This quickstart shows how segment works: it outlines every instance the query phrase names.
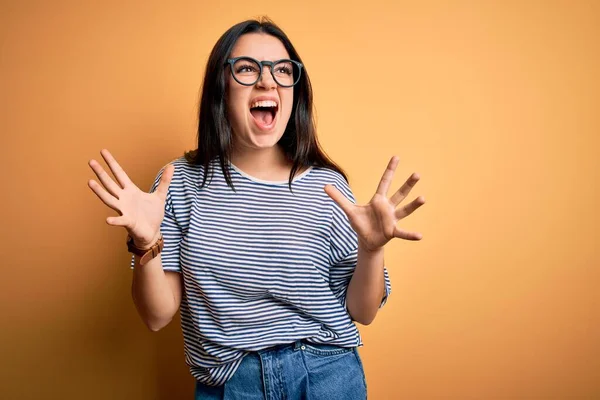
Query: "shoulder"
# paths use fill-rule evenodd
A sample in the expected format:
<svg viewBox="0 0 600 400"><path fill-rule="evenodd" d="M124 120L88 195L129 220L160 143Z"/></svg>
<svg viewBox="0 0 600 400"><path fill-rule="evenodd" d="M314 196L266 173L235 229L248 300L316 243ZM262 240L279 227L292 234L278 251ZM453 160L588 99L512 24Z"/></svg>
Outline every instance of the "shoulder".
<svg viewBox="0 0 600 400"><path fill-rule="evenodd" d="M314 166L316 167L312 167L312 172L317 179L327 182L331 184L335 184L348 186L348 183L342 174L330 168L324 167L318 167Z"/></svg>
<svg viewBox="0 0 600 400"><path fill-rule="evenodd" d="M192 164L182 156L167 163L158 171L154 183L152 187L152 191L156 188L167 166L172 165L175 167L169 188L169 191L175 187L183 188L198 182L203 175L204 166Z"/></svg>
<svg viewBox="0 0 600 400"><path fill-rule="evenodd" d="M187 160L184 156L182 156L171 161L162 167L161 170L162 172L166 166L171 165L175 165L175 172L180 175L191 174L196 174L204 170L202 165L193 164Z"/></svg>
<svg viewBox="0 0 600 400"><path fill-rule="evenodd" d="M162 167L159 174L162 174L165 168L169 165L173 165L175 168L173 177L172 182L176 182L193 181L197 182L198 178L203 176L204 172L204 166L191 163L183 156L173 160Z"/></svg>
<svg viewBox="0 0 600 400"><path fill-rule="evenodd" d="M341 173L337 171L330 168L324 167L313 167L313 171L317 180L324 186L329 184L334 186L347 196L352 197L352 191L349 183Z"/></svg>

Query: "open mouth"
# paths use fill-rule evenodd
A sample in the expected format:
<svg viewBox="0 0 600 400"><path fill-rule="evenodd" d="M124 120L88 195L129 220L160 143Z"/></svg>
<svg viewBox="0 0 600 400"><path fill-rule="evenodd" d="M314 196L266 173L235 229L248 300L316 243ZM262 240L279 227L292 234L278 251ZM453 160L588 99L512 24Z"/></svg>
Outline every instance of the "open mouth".
<svg viewBox="0 0 600 400"><path fill-rule="evenodd" d="M278 110L278 106L276 102L272 101L259 101L252 104L250 111L257 125L261 128L268 128L272 127L275 121L277 114Z"/></svg>

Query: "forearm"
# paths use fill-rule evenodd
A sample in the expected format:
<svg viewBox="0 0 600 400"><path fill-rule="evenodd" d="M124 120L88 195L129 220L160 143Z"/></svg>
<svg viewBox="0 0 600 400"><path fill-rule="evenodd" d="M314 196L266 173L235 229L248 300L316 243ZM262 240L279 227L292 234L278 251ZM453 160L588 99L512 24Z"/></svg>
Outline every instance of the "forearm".
<svg viewBox="0 0 600 400"><path fill-rule="evenodd" d="M137 310L142 319L151 331L157 331L165 326L170 322L177 311L178 305L173 291L163 269L160 254L141 267L139 264L140 258L135 255L135 261L132 285L132 296Z"/></svg>
<svg viewBox="0 0 600 400"><path fill-rule="evenodd" d="M346 299L348 311L354 320L364 325L370 324L375 318L385 292L384 271L384 248L372 252L364 249L359 243L358 252L357 265L354 272L348 287Z"/></svg>

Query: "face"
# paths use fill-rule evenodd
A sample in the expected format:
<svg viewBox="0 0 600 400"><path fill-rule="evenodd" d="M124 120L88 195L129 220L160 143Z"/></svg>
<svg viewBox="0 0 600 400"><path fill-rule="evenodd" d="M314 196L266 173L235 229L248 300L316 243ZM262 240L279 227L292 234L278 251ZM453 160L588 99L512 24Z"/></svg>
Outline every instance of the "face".
<svg viewBox="0 0 600 400"><path fill-rule="evenodd" d="M280 87L273 79L269 66L264 66L259 82L252 86L244 86L235 81L228 66L226 70L227 78L226 100L228 116L233 130L234 150L262 149L274 147L283 134L290 118L293 104L293 87ZM253 58L259 61L272 61L290 58L282 42L277 38L267 34L259 33L251 33L240 36L233 49L230 58L245 56Z"/></svg>

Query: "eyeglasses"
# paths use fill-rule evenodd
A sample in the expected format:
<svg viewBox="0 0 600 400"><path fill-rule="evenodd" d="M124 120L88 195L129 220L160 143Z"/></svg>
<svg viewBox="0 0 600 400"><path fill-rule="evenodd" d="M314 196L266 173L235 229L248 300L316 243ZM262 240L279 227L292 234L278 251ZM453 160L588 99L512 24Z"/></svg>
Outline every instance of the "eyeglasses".
<svg viewBox="0 0 600 400"><path fill-rule="evenodd" d="M303 66L300 62L288 59L283 59L275 61L259 61L250 57L243 56L227 60L225 65L230 64L233 77L240 84L246 86L251 86L256 84L261 78L264 66L269 66L271 75L277 84L282 87L291 87L299 82L301 73Z"/></svg>

